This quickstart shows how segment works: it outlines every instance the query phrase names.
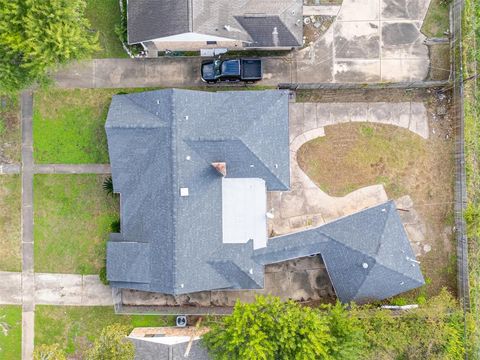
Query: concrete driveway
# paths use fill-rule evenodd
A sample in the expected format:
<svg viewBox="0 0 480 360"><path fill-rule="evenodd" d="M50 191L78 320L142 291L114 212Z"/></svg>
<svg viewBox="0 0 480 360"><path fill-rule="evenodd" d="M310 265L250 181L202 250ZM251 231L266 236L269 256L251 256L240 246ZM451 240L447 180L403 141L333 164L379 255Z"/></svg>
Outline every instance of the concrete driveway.
<svg viewBox="0 0 480 360"><path fill-rule="evenodd" d="M420 31L430 0L344 0L336 19L332 25L320 39L306 48L300 51L296 57L297 63L297 81L301 83L332 82L377 82L384 81L395 82L417 80L423 80L428 74L429 65L428 48L423 43L426 38Z"/></svg>

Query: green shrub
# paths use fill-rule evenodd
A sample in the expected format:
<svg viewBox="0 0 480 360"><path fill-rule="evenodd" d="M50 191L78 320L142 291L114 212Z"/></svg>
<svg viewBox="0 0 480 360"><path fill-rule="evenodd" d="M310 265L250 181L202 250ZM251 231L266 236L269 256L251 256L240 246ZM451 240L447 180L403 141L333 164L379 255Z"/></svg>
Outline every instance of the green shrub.
<svg viewBox="0 0 480 360"><path fill-rule="evenodd" d="M107 271L106 266L105 266L101 268L99 274L99 278L103 285L109 285L109 282L107 278Z"/></svg>
<svg viewBox="0 0 480 360"><path fill-rule="evenodd" d="M120 233L121 229L121 224L120 220L116 220L112 222L110 228L112 233Z"/></svg>

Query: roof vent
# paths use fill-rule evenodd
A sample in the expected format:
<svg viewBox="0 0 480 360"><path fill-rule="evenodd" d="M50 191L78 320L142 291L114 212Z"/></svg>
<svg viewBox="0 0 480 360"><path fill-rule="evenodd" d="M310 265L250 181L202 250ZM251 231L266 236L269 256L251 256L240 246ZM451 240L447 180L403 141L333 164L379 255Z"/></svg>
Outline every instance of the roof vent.
<svg viewBox="0 0 480 360"><path fill-rule="evenodd" d="M229 25L224 25L224 29L227 31L231 31L231 26Z"/></svg>
<svg viewBox="0 0 480 360"><path fill-rule="evenodd" d="M362 266L365 270L366 269L369 267L368 263L364 262L363 264L362 262Z"/></svg>
<svg viewBox="0 0 480 360"><path fill-rule="evenodd" d="M273 28L272 37L274 39L272 39L275 46L278 46L279 44L279 35L277 27L275 27Z"/></svg>
<svg viewBox="0 0 480 360"><path fill-rule="evenodd" d="M214 162L211 164L214 169L221 175L225 177L227 173L226 164L226 162Z"/></svg>
<svg viewBox="0 0 480 360"><path fill-rule="evenodd" d="M190 161L191 160L191 156L187 155L186 158L187 161Z"/></svg>
<svg viewBox="0 0 480 360"><path fill-rule="evenodd" d="M183 187L181 188L180 189L180 195L181 197L185 197L189 196L189 188Z"/></svg>
<svg viewBox="0 0 480 360"><path fill-rule="evenodd" d="M185 120L188 120L189 118L189 116L187 114L185 117Z"/></svg>
<svg viewBox="0 0 480 360"><path fill-rule="evenodd" d="M158 103L156 104L160 104L160 100L158 98L156 102Z"/></svg>

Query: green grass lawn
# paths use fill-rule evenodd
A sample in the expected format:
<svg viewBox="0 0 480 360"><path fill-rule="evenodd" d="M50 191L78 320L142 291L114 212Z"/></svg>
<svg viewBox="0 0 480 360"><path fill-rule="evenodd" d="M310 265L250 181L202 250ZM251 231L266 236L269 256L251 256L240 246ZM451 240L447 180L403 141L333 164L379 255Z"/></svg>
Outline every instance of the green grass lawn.
<svg viewBox="0 0 480 360"><path fill-rule="evenodd" d="M380 183L384 184L388 194L393 197L400 196L408 193L404 187L412 182L410 178L415 178L416 173L411 169L416 165L426 167L428 161L423 161L425 157L425 141L408 130L392 126L373 124L349 123L326 127L326 136L309 141L298 150L298 159L301 167L314 182L331 195L336 196L343 196L355 190L366 186ZM417 160L416 164L413 159Z"/></svg>
<svg viewBox="0 0 480 360"><path fill-rule="evenodd" d="M430 6L426 15L422 27L420 31L428 37L445 37L444 32L449 30L449 4L448 0L431 0Z"/></svg>
<svg viewBox="0 0 480 360"><path fill-rule="evenodd" d="M20 306L16 306L0 305L0 359L11 360L21 359L21 347L22 325L22 314Z"/></svg>
<svg viewBox="0 0 480 360"><path fill-rule="evenodd" d="M93 163L109 163L106 135L104 126L112 96L116 94L154 90L150 88L108 89L52 89L36 92L34 98L33 130L34 134L34 158L36 163L66 163L70 164Z"/></svg>
<svg viewBox="0 0 480 360"><path fill-rule="evenodd" d="M148 327L169 326L174 325L174 318L171 316L168 317L143 315L118 315L114 314L113 307L73 307L51 306L37 306L35 320L35 345L58 343L67 353L81 359L83 353L100 333L104 327L115 323L119 323L128 326L132 329L136 327Z"/></svg>
<svg viewBox="0 0 480 360"><path fill-rule="evenodd" d="M0 178L0 271L21 271L21 183L19 175L1 175Z"/></svg>
<svg viewBox="0 0 480 360"><path fill-rule="evenodd" d="M5 163L19 163L21 160L21 139L20 122L18 98L18 95L0 95L0 162Z"/></svg>
<svg viewBox="0 0 480 360"><path fill-rule="evenodd" d="M119 207L118 198L113 198L105 193L102 187L104 177L99 175L34 175L34 217L35 225L34 230L35 242L34 246L35 254L35 272L91 274L96 274L104 264L106 241L110 232L110 226L113 221L119 218Z"/></svg>
<svg viewBox="0 0 480 360"><path fill-rule="evenodd" d="M96 58L124 58L129 55L125 52L119 39L115 32L115 26L120 23L120 9L118 0L87 0L86 16L90 22L93 30L98 31L99 35L99 42L102 49L93 55Z"/></svg>

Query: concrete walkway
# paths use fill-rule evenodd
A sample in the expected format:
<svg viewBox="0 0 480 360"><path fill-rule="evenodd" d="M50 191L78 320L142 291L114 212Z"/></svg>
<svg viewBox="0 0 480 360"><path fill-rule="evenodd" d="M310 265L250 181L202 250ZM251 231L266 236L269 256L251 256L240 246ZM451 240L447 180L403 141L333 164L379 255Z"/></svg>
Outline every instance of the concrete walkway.
<svg viewBox="0 0 480 360"><path fill-rule="evenodd" d="M0 164L0 174L21 174L22 184L21 204L22 252L22 273L16 273L0 272L0 304L13 304L22 306L22 360L33 360L34 339L35 304L59 305L79 305L88 306L113 304L111 288L100 283L98 276L87 276L68 274L34 274L33 199L33 174L105 174L110 173L110 164L84 164L80 165L58 164L34 165L33 154L33 133L32 126L33 104L33 93L27 90L21 94L22 160L21 165Z"/></svg>
<svg viewBox="0 0 480 360"><path fill-rule="evenodd" d="M31 91L26 91L21 94L22 139L22 165L21 169L22 179L22 209L21 213L22 231L22 269L21 280L22 326L22 359L29 360L33 358L34 340L34 277L33 270L34 272L33 219L33 133L32 126L33 104L33 95Z"/></svg>
<svg viewBox="0 0 480 360"><path fill-rule="evenodd" d="M17 164L0 164L0 175L6 175L15 174L19 174L21 169L21 165Z"/></svg>
<svg viewBox="0 0 480 360"><path fill-rule="evenodd" d="M35 305L84 306L108 306L113 305L112 294L111 288L102 284L97 275L58 274L42 273L35 273L33 277L35 285L31 293L32 301ZM0 272L0 304L7 304L18 305L22 304L23 299L22 292L22 273L6 272Z"/></svg>
<svg viewBox="0 0 480 360"><path fill-rule="evenodd" d="M297 160L297 151L304 143L318 137L325 135L324 126L334 125L351 121L367 121L398 126L408 129L426 139L429 133L427 112L423 103L408 103L290 103L290 140L291 192L268 192L268 208L273 210L275 217L269 221L269 230L277 235L284 234L320 225L378 204L388 200L384 187L380 185L373 185L356 190L342 197L333 197L322 191L301 169Z"/></svg>
<svg viewBox="0 0 480 360"><path fill-rule="evenodd" d="M109 164L40 164L35 164L34 167L34 173L37 174L108 174L112 171Z"/></svg>

